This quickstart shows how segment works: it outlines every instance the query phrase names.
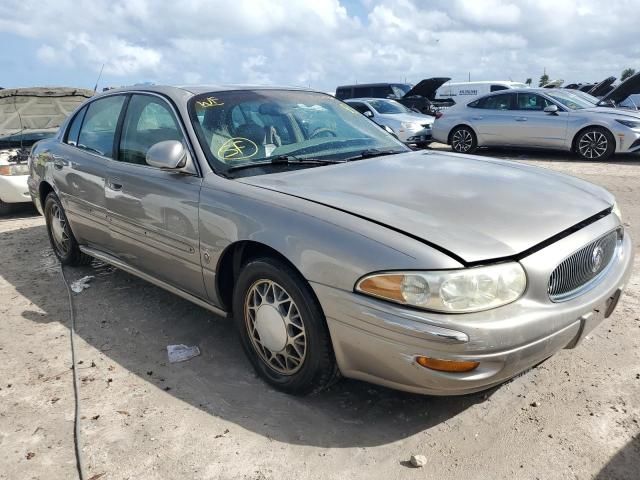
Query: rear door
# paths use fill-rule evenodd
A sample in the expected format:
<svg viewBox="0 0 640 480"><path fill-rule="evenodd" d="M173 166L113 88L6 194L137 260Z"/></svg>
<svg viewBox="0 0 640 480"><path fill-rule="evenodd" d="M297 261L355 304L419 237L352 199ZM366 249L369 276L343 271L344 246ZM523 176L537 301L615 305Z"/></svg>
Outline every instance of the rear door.
<svg viewBox="0 0 640 480"><path fill-rule="evenodd" d="M114 142L116 129L125 99L125 95L112 95L94 100L75 114L65 134L64 141L53 155L53 171L54 181L73 231L79 243L88 245L101 250L108 250L110 238L105 197L105 183L109 168L109 164L114 156Z"/></svg>
<svg viewBox="0 0 640 480"><path fill-rule="evenodd" d="M477 133L480 145L504 145L508 140L508 133L507 131L511 121L511 107L516 97L514 93L504 93L483 97L469 104L469 120L471 125Z"/></svg>
<svg viewBox="0 0 640 480"><path fill-rule="evenodd" d="M146 151L156 143L168 140L179 140L189 149L188 142L179 118L170 104L160 95L136 93L130 97L122 123L116 159L109 172L105 188L111 235L111 249L118 258L139 270L196 296L205 297L199 249L198 212L201 183L201 176L164 170L146 164Z"/></svg>
<svg viewBox="0 0 640 480"><path fill-rule="evenodd" d="M562 148L565 144L569 114L560 106L557 113L545 113L544 108L555 104L550 100L536 93L530 92L520 92L513 107L512 123L508 130L510 143L514 145L547 148Z"/></svg>

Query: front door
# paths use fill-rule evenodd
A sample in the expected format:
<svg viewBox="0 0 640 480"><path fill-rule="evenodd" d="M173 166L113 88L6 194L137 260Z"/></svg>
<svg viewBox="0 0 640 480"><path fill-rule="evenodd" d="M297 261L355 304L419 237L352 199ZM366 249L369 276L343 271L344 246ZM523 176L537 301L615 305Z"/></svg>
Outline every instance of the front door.
<svg viewBox="0 0 640 480"><path fill-rule="evenodd" d="M488 146L492 145L497 146L507 144L509 135L509 125L511 118L511 114L510 109L515 99L515 94L507 93L484 97L469 104L470 117L469 121L471 125L477 133L479 144Z"/></svg>
<svg viewBox="0 0 640 480"><path fill-rule="evenodd" d="M149 94L133 94L128 103L122 125L116 160L110 170L105 191L111 234L111 249L118 258L137 269L198 297L206 297L199 252L198 209L202 177L153 167L146 163L146 152L153 144L168 140L178 140L187 145L185 135L171 106L160 96Z"/></svg>
<svg viewBox="0 0 640 480"><path fill-rule="evenodd" d="M539 94L528 92L521 92L517 94L517 99L512 112L512 123L510 128L512 143L519 146L549 148L562 148L565 144L569 114L560 107L557 113L545 113L544 108L555 104Z"/></svg>

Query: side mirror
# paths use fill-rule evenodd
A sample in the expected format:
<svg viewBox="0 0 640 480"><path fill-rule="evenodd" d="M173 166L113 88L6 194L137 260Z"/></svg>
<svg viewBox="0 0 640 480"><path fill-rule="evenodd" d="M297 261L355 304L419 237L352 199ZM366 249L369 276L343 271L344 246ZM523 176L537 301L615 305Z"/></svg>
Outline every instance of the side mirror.
<svg viewBox="0 0 640 480"><path fill-rule="evenodd" d="M550 114L555 114L557 113L559 109L558 109L557 105L550 105L544 108L544 112Z"/></svg>
<svg viewBox="0 0 640 480"><path fill-rule="evenodd" d="M187 157L187 152L184 146L181 142L174 140L169 140L156 143L149 148L146 154L146 164L163 169L175 169L183 167L186 165Z"/></svg>
<svg viewBox="0 0 640 480"><path fill-rule="evenodd" d="M370 111L368 110L364 112L363 115L369 118L372 118L373 117L373 113Z"/></svg>

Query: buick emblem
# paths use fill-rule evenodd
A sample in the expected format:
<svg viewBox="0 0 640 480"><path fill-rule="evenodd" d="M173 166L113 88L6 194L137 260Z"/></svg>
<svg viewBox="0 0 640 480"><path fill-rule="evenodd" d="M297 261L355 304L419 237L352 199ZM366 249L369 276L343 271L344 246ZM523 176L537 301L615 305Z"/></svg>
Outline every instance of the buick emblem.
<svg viewBox="0 0 640 480"><path fill-rule="evenodd" d="M601 267L602 265L604 252L601 246L596 246L593 251L591 259L592 263L592 267L591 269L593 273L597 272Z"/></svg>

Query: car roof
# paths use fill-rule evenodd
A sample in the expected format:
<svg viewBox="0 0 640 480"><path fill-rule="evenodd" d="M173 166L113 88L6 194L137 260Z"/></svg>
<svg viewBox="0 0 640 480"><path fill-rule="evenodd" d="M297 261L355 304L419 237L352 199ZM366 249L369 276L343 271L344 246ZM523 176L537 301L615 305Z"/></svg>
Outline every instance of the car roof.
<svg viewBox="0 0 640 480"><path fill-rule="evenodd" d="M135 91L142 91L153 92L168 95L189 93L193 95L198 95L203 93L216 92L247 90L283 90L304 91L320 93L325 93L323 92L301 87L285 86L275 86L253 85L240 84L222 85L211 84L199 85L166 85L144 84L142 85L132 85L115 88L104 91L105 94Z"/></svg>
<svg viewBox="0 0 640 480"><path fill-rule="evenodd" d="M344 88L364 87L377 86L403 85L410 85L409 83L397 82L380 82L378 83L361 83L357 84L343 85L336 87L337 89Z"/></svg>

